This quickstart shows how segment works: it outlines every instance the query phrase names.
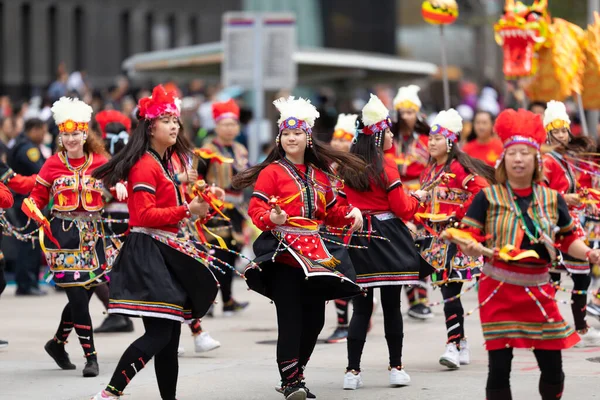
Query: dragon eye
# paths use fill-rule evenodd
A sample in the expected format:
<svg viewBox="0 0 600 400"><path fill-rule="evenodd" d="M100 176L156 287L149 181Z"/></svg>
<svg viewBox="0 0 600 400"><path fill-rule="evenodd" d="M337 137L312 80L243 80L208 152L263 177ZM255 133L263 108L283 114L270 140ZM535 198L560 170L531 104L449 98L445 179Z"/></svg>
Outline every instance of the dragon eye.
<svg viewBox="0 0 600 400"><path fill-rule="evenodd" d="M540 13L534 11L529 13L526 18L527 22L532 22L536 21L540 19L541 15Z"/></svg>

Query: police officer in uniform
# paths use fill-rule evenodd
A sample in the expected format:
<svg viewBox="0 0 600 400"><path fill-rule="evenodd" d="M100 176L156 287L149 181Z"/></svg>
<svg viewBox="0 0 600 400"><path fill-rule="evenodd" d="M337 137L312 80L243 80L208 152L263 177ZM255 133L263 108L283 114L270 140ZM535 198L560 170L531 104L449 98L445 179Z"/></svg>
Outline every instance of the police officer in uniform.
<svg viewBox="0 0 600 400"><path fill-rule="evenodd" d="M41 120L35 118L25 121L24 132L17 137L14 145L8 153L8 164L16 174L27 176L33 175L39 172L45 161L39 147L43 143L44 137L48 132L46 123ZM41 250L36 240L33 245L29 242L15 241L14 246L16 259L10 259L7 253L7 263L13 263L16 274L15 278L17 285L16 295L30 295L39 296L48 294L39 288L38 284L41 261ZM14 213L15 225L21 227L26 225L28 219L20 209L25 195L14 194L15 201L13 209ZM24 232L28 233L37 228L36 224L32 223Z"/></svg>

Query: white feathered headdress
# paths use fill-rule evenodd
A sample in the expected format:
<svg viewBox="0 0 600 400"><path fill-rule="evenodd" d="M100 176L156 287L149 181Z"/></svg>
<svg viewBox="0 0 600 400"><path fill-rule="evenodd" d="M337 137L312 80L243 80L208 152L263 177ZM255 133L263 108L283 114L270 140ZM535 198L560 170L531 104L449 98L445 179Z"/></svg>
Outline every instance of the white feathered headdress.
<svg viewBox="0 0 600 400"><path fill-rule="evenodd" d="M393 104L395 109L405 108L409 108L413 109L418 112L421 108L422 104L418 95L420 88L415 85L408 85L410 86L400 87L396 96L393 100Z"/></svg>
<svg viewBox="0 0 600 400"><path fill-rule="evenodd" d="M549 102L548 101L546 109L544 113L543 123L546 131L550 131L553 129L558 129L563 127L570 128L570 124L571 122L566 110L565 104L562 102L553 100Z"/></svg>
<svg viewBox="0 0 600 400"><path fill-rule="evenodd" d="M279 130L287 128L298 128L311 130L320 114L315 107L309 100L301 98L296 99L295 97L291 96L286 99L282 97L274 101L273 103L280 113L280 117L278 120Z"/></svg>
<svg viewBox="0 0 600 400"><path fill-rule="evenodd" d="M441 111L435 118L432 123L431 134L441 134L447 139L452 142L457 142L459 133L462 131L463 126L462 122L462 118L458 112L455 109L451 108L450 109Z"/></svg>
<svg viewBox="0 0 600 400"><path fill-rule="evenodd" d="M378 122L386 121L389 117L389 111L383 103L376 95L370 93L370 98L367 104L363 107L362 112L362 121L365 127L371 126L380 123Z"/></svg>
<svg viewBox="0 0 600 400"><path fill-rule="evenodd" d="M354 134L356 130L356 121L359 115L355 114L339 114L336 124L334 128L334 132L340 130L344 132Z"/></svg>
<svg viewBox="0 0 600 400"><path fill-rule="evenodd" d="M62 97L54 103L51 109L56 124L61 132L88 131L88 123L90 122L93 110L88 104L76 98Z"/></svg>

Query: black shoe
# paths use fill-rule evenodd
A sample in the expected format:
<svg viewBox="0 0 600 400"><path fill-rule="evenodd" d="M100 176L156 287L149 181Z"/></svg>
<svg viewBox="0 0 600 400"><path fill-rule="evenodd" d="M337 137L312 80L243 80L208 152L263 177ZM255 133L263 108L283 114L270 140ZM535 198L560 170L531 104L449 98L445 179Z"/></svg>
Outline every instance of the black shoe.
<svg viewBox="0 0 600 400"><path fill-rule="evenodd" d="M307 392L302 382L298 382L298 383L288 386L283 389L283 394L286 400L307 400Z"/></svg>
<svg viewBox="0 0 600 400"><path fill-rule="evenodd" d="M44 296L48 294L47 292L42 290L38 288L30 288L25 290L19 289L16 290L16 295L19 296Z"/></svg>
<svg viewBox="0 0 600 400"><path fill-rule="evenodd" d="M134 330L133 323L130 318L121 315L113 314L109 314L103 322L99 327L94 330L95 333L125 332L131 332Z"/></svg>
<svg viewBox="0 0 600 400"><path fill-rule="evenodd" d="M244 310L249 304L249 302L242 302L240 303L232 299L230 301L224 304L223 308L223 312L224 316L231 316L235 313Z"/></svg>
<svg viewBox="0 0 600 400"><path fill-rule="evenodd" d="M408 314L410 317L421 320L425 320L433 318L433 314L430 308L421 302L410 307Z"/></svg>
<svg viewBox="0 0 600 400"><path fill-rule="evenodd" d="M94 358L90 359L88 359L83 370L83 377L95 377L99 375L99 366L97 360Z"/></svg>
<svg viewBox="0 0 600 400"><path fill-rule="evenodd" d="M318 397L312 393L306 386L304 382L300 382L302 383L300 384L305 390L307 394L306 398L309 399L315 399Z"/></svg>
<svg viewBox="0 0 600 400"><path fill-rule="evenodd" d="M46 351L54 360L61 369L68 370L72 370L76 369L76 366L70 362L69 356L67 352L65 351L64 344L59 344L53 339L49 340L44 347Z"/></svg>
<svg viewBox="0 0 600 400"><path fill-rule="evenodd" d="M3 348L4 348L8 347L9 343L9 342L4 340L0 340L0 349Z"/></svg>
<svg viewBox="0 0 600 400"><path fill-rule="evenodd" d="M337 327L333 333L330 337L326 339L326 343L340 343L345 342L347 341L348 331L348 327Z"/></svg>

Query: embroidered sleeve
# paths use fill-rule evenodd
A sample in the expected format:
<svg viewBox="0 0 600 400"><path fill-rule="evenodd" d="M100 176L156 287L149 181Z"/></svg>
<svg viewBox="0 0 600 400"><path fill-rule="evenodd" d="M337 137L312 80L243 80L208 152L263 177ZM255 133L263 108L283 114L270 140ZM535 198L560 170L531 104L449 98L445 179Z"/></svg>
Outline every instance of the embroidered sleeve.
<svg viewBox="0 0 600 400"><path fill-rule="evenodd" d="M185 205L160 208L156 206L156 199L161 194L156 192L156 169L150 167L141 161L131 169L128 180L132 194L128 204L134 204L136 207L130 207L130 213L135 213L141 226L152 228L179 224L178 223L186 217L188 210Z"/></svg>
<svg viewBox="0 0 600 400"><path fill-rule="evenodd" d="M465 215L462 219L462 224L466 229L470 228L475 229L482 233L486 232L485 231L485 222L489 205L489 203L485 195L485 191L481 191L475 195Z"/></svg>
<svg viewBox="0 0 600 400"><path fill-rule="evenodd" d="M269 201L272 196L276 195L276 181L273 170L267 167L260 173L256 182L248 210L248 213L253 222L256 227L263 231L272 230L275 226L270 219L271 206L270 208Z"/></svg>
<svg viewBox="0 0 600 400"><path fill-rule="evenodd" d="M53 166L56 159L53 157L47 160L42 167L35 179L35 184L29 196L40 210L44 209L48 204L50 197L50 192L53 181L54 181L52 173Z"/></svg>
<svg viewBox="0 0 600 400"><path fill-rule="evenodd" d="M483 189L489 185L487 181L483 178L477 175L471 175L467 176L463 182L463 188L468 191L471 195L463 205L459 209L456 214L457 219L462 219L472 203L476 195Z"/></svg>
<svg viewBox="0 0 600 400"><path fill-rule="evenodd" d="M558 218L557 225L559 229L558 234L561 235L567 235L574 232L576 228L576 224L569 212L567 204L562 195L558 194L557 195Z"/></svg>

